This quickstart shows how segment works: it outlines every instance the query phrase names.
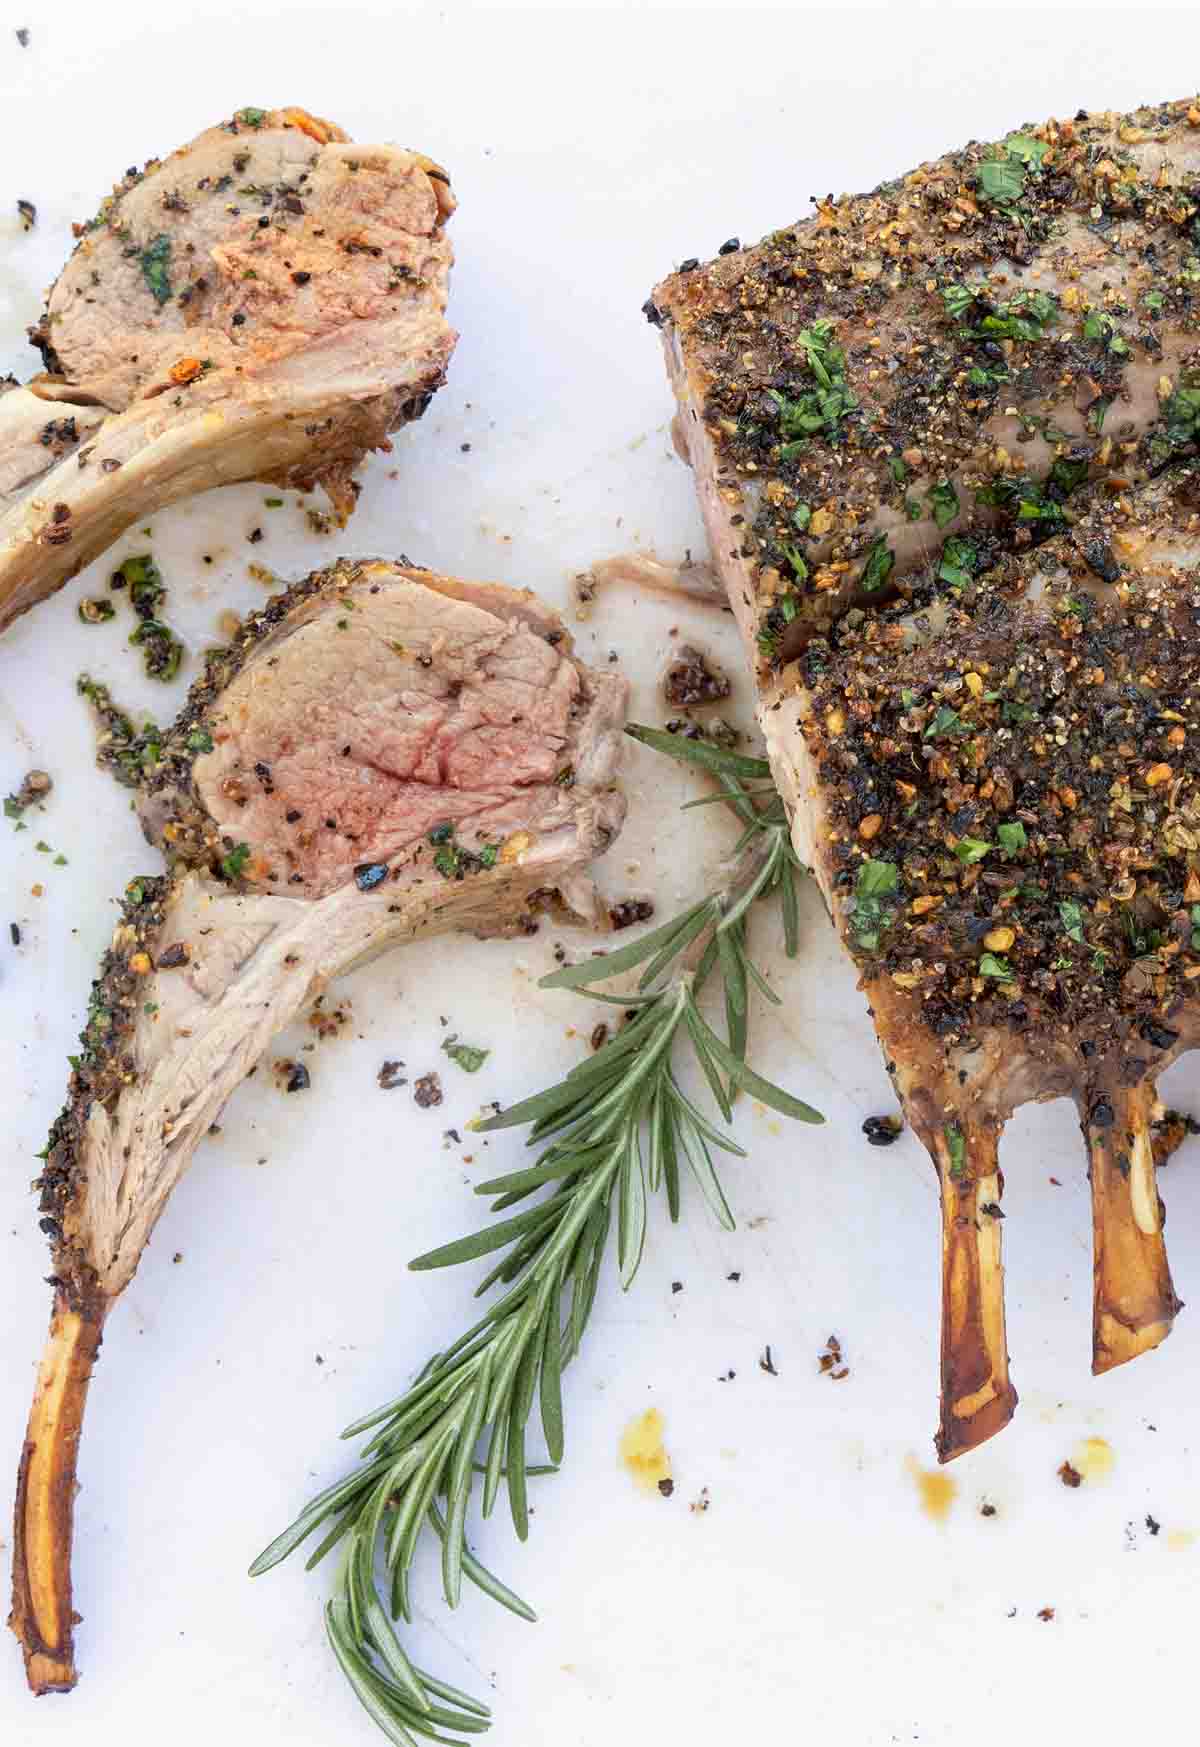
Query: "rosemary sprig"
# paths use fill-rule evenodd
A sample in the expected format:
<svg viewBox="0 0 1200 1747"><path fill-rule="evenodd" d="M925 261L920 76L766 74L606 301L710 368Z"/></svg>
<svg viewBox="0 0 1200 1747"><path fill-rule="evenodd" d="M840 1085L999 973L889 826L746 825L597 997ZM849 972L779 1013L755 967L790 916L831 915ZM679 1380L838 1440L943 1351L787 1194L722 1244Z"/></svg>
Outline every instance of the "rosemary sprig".
<svg viewBox="0 0 1200 1747"><path fill-rule="evenodd" d="M710 1120L680 1086L675 1070L676 1046L688 1042L726 1123L739 1090L802 1122L824 1120L806 1104L757 1074L746 1062L748 993L752 981L771 1002L778 999L747 954L746 919L756 900L777 889L781 897L787 952L798 949L796 861L783 809L764 762L639 726L628 729L633 738L707 772L742 826L728 883L631 944L562 968L542 980L542 987L581 990L626 1010L626 1022L598 1052L556 1084L475 1127L484 1131L530 1125L528 1144L542 1147L535 1163L478 1185L500 1214L548 1188L547 1198L411 1262L412 1269L440 1268L504 1251L475 1292L507 1288L477 1322L427 1365L403 1395L349 1426L343 1437L371 1434L355 1471L318 1495L251 1566L251 1576L265 1572L322 1529L309 1569L340 1543L343 1549L325 1624L333 1652L354 1691L390 1742L406 1747L420 1738L456 1745L442 1730L468 1735L488 1728L488 1708L412 1664L400 1641L395 1622L412 1623L410 1576L417 1539L428 1526L441 1542L443 1592L451 1608L459 1603L464 1578L525 1619L534 1611L474 1557L466 1543L467 1514L480 1478L482 1516L489 1517L504 1484L514 1528L522 1541L528 1533L527 1479L556 1469L565 1452L561 1373L579 1351L592 1308L615 1214L617 1264L624 1287L632 1283L643 1253L649 1195L664 1191L671 1220L679 1216L683 1169L689 1170L721 1225L735 1224L714 1165L714 1150L745 1157L744 1149ZM715 970L724 986L725 1037L702 1014L698 996ZM526 1440L535 1399L549 1464L529 1463ZM633 993L600 992L595 985L638 971Z"/></svg>

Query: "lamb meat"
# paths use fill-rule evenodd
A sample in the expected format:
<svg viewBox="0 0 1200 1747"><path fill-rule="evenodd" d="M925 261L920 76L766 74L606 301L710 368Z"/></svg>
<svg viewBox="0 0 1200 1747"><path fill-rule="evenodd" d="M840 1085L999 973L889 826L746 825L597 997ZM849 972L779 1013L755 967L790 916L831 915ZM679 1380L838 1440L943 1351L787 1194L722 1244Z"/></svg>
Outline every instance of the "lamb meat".
<svg viewBox="0 0 1200 1747"><path fill-rule="evenodd" d="M492 934L527 922L531 901L555 890L573 911L601 919L584 870L620 830L625 803L614 783L626 702L625 681L581 665L558 618L526 591L455 581L403 564L345 561L278 596L249 622L232 646L214 652L138 792L143 827L167 857L167 873L133 881L93 993L65 1108L52 1129L40 1183L42 1224L53 1242L54 1311L24 1446L16 1504L13 1624L34 1691L65 1690L75 1683L70 1557L77 1446L88 1381L109 1311L130 1280L169 1195L230 1094L266 1051L273 1036L334 977L399 942L454 929ZM105 757L119 757L130 730L110 707Z"/></svg>
<svg viewBox="0 0 1200 1747"><path fill-rule="evenodd" d="M1198 205L1188 190L1200 150L1200 112L1187 103L1024 130L997 148L971 147L705 268L674 275L652 295L713 552L757 670L760 718L799 854L812 866L863 984L905 1110L938 1167L943 1213L942 1408L937 1450L946 1461L1001 1429L1015 1409L1004 1327L997 1144L1003 1123L1020 1102L1068 1094L1078 1102L1087 1142L1094 1231L1093 1369L1103 1371L1162 1341L1179 1306L1165 1258L1151 1138L1155 1075L1197 1037L1195 982L1200 975L1200 598L1191 575L1200 547L1195 473L1162 473L1192 453L1200 426L1200 353L1193 304Z"/></svg>
<svg viewBox="0 0 1200 1747"><path fill-rule="evenodd" d="M1072 491L1105 473L1134 481L1195 450L1200 428L1200 340L1194 280L1200 231L1200 109L1186 100L1119 116L1098 114L1024 130L998 146L972 145L865 195L820 203L816 216L696 270L678 272L655 290L646 312L661 325L679 406L679 436L696 471L712 548L736 611L767 667L787 659L846 610L956 568L981 568L999 546L1035 544L1061 528Z"/></svg>
<svg viewBox="0 0 1200 1747"><path fill-rule="evenodd" d="M128 173L86 226L31 335L43 354L45 373L0 395L0 629L76 573L129 527L163 505L212 486L254 480L306 489L322 484L342 520L355 505L354 469L370 448L388 448L387 433L421 414L441 382L456 338L444 317L451 252L443 227L455 205L446 173L421 154L392 147L354 145L338 127L296 109L245 109L165 159Z"/></svg>

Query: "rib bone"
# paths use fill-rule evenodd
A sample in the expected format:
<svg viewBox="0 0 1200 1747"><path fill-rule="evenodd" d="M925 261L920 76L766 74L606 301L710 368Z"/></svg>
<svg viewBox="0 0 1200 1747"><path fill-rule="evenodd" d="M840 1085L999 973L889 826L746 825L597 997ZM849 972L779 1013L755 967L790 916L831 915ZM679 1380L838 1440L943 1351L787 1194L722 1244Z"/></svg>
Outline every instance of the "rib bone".
<svg viewBox="0 0 1200 1747"><path fill-rule="evenodd" d="M40 1206L54 1241L55 1307L26 1437L16 1500L13 1624L35 1692L68 1689L75 1680L70 1562L76 1454L89 1376L107 1314L130 1280L171 1192L227 1099L285 1025L334 978L397 943L455 929L491 934L527 921L531 902L558 893L577 912L596 906L584 869L616 836L625 808L614 782L626 696L625 681L579 664L560 621L525 591L456 581L403 565L343 562L268 603L227 651L215 651L145 777L138 801L146 833L168 853L170 873L134 881L93 992L80 1060L46 1154ZM106 757L120 756L121 728L110 707ZM129 764L142 768L136 741Z"/></svg>

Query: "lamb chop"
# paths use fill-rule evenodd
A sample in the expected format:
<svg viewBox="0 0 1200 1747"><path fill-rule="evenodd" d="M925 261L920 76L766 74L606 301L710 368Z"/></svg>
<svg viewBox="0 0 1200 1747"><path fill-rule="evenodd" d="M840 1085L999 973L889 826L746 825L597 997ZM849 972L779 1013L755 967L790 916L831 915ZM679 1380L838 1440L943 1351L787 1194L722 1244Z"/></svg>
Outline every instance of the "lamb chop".
<svg viewBox="0 0 1200 1747"><path fill-rule="evenodd" d="M625 805L614 783L626 702L625 681L581 665L558 618L526 591L452 580L402 563L344 561L279 595L249 622L234 644L214 652L138 792L143 828L168 858L167 874L133 881L94 989L66 1105L52 1129L40 1181L42 1222L53 1243L54 1308L21 1464L15 1515L13 1624L34 1692L69 1689L75 1682L70 1562L77 1447L89 1378L107 1319L200 1139L273 1038L330 979L399 942L455 929L487 934L514 928L555 891L573 911L598 919L585 867L618 833ZM142 766L147 749L98 690L109 726L102 756L126 772Z"/></svg>
<svg viewBox="0 0 1200 1747"><path fill-rule="evenodd" d="M387 433L422 413L441 381L456 338L444 318L451 252L443 226L455 206L446 173L422 155L392 147L354 145L340 129L301 110L249 108L167 157L127 173L86 226L31 335L43 354L45 373L0 393L0 628L76 573L131 524L185 495L217 485L253 480L306 489L320 483L343 521L355 503L353 471L369 448L387 448Z"/></svg>
<svg viewBox="0 0 1200 1747"><path fill-rule="evenodd" d="M997 148L969 147L867 196L822 203L815 218L664 282L646 309L662 336L715 561L757 669L760 718L800 855L812 866L863 981L890 1073L940 1176L943 1214L942 1409L937 1452L946 1461L1001 1429L1017 1404L1008 1369L1001 1266L999 1132L1014 1106L1031 1099L1074 1096L1088 1141L1095 1247L1093 1370L1100 1372L1159 1344L1178 1307L1163 1246L1150 1131L1155 1075L1196 1037L1200 878L1200 660L1197 643L1195 476L1139 484L1195 451L1200 421L1200 354L1193 311L1200 217L1188 189L1200 157L1200 108L1185 103L1028 129Z"/></svg>

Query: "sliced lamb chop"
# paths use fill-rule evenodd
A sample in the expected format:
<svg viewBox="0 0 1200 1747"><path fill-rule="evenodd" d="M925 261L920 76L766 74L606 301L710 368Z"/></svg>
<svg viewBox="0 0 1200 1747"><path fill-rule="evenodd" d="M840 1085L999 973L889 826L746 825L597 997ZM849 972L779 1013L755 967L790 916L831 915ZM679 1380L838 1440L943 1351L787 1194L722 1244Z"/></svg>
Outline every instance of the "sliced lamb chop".
<svg viewBox="0 0 1200 1747"><path fill-rule="evenodd" d="M168 874L134 880L96 983L66 1106L52 1129L41 1184L42 1223L53 1241L55 1304L22 1458L15 1515L13 1624L33 1691L66 1690L75 1683L70 1557L77 1446L88 1381L109 1309L129 1282L168 1197L222 1106L283 1026L334 977L399 942L455 929L491 934L520 925L536 895L556 889L576 912L596 914L584 869L620 830L625 804L614 784L626 699L625 681L578 663L559 619L525 591L460 582L402 565L342 562L271 601L230 647L213 653L138 796L144 829L168 856ZM105 757L141 762L126 723L110 708Z"/></svg>
<svg viewBox="0 0 1200 1747"><path fill-rule="evenodd" d="M1069 1094L1081 1105L1089 1149L1095 1232L1094 1369L1101 1371L1161 1341L1178 1306L1164 1255L1150 1135L1154 1075L1195 1038L1200 900L1200 667L1194 587L1173 568L1197 563L1191 476L1130 492L1131 482L1194 448L1200 403L1190 310L1196 204L1182 191L1200 148L1200 112L1182 104L1030 130L996 150L973 147L701 270L675 274L653 296L715 561L758 671L760 718L800 854L814 869L846 944L860 963L877 1030L909 1116L938 1166L943 1202L942 1460L974 1446L1006 1423L1015 1405L1004 1332L997 1145L1003 1122L1020 1102ZM1088 516L1065 501L1091 476ZM1114 400L1101 431L1096 399Z"/></svg>
<svg viewBox="0 0 1200 1747"><path fill-rule="evenodd" d="M343 520L355 503L353 471L369 448L387 448L387 433L422 413L443 377L456 337L444 318L451 253L443 225L455 206L446 173L422 155L393 147L353 145L341 130L298 109L245 109L165 159L128 173L86 226L31 336L44 355L46 373L0 396L0 629L83 567L134 522L190 493L248 479L307 489L321 483Z"/></svg>

